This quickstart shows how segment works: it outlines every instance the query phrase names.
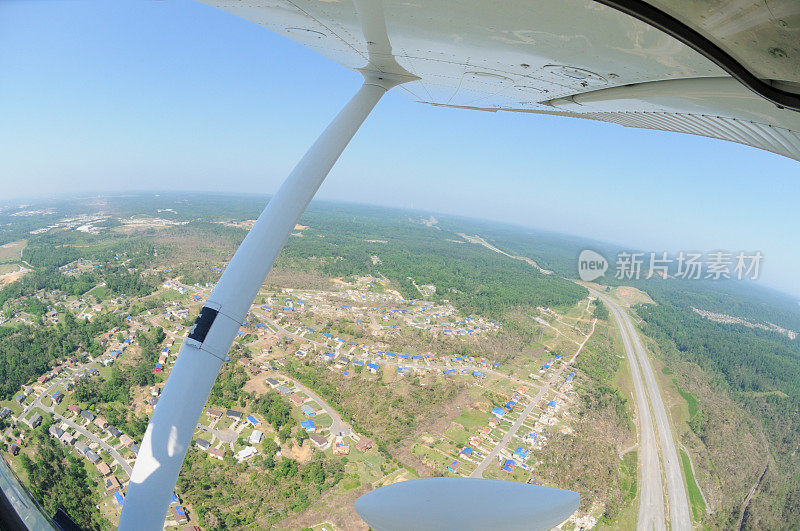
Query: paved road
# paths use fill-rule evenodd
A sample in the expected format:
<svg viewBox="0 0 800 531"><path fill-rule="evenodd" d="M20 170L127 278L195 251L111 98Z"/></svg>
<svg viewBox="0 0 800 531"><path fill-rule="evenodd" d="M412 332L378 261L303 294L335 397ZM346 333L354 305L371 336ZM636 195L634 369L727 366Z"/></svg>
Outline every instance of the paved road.
<svg viewBox="0 0 800 531"><path fill-rule="evenodd" d="M87 438L96 443L110 454L115 461L120 465L129 477L132 472L132 468L128 462L121 456L115 448L104 441L91 432L87 430L82 426L64 417L57 413L50 411L53 414L54 418L68 425Z"/></svg>
<svg viewBox="0 0 800 531"><path fill-rule="evenodd" d="M640 420L641 484L641 498L639 512L638 529L665 529L664 498L661 465L665 475L670 512L670 526L672 530L691 530L691 520L688 502L680 465L665 406L648 357L629 315L612 300L604 294L590 290L608 306L619 327L633 377L637 404ZM659 443L661 448L661 463L659 463L658 448ZM656 441L653 420L659 436Z"/></svg>
<svg viewBox="0 0 800 531"><path fill-rule="evenodd" d="M566 368L571 366L594 331L595 321L589 334L580 345L571 359L566 363L562 363L558 369L554 371L551 377L529 404L500 441L469 476L473 478L481 478L485 470L491 463L496 462L497 457L501 451L505 448L530 414L539 402L543 400L546 394L550 389L554 382L558 381Z"/></svg>

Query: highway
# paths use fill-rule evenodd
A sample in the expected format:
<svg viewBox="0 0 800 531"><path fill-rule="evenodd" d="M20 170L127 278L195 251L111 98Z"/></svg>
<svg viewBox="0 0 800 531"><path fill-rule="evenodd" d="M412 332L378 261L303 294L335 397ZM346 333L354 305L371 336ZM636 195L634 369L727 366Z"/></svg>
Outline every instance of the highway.
<svg viewBox="0 0 800 531"><path fill-rule="evenodd" d="M629 315L622 308L606 295L591 289L593 295L597 296L606 304L618 325L633 379L640 424L640 443L639 447L641 467L640 482L641 496L637 528L641 530L666 529L662 473L663 467L670 511L670 529L675 530L691 530L691 517L680 465L666 409L648 357ZM659 443L661 450L661 459L659 463ZM656 428L659 434L656 440Z"/></svg>

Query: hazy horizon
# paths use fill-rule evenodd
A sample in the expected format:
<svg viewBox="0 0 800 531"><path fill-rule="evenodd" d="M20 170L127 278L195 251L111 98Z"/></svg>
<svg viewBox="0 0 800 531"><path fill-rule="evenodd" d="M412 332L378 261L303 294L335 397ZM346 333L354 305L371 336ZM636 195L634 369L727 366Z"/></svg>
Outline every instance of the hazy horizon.
<svg viewBox="0 0 800 531"><path fill-rule="evenodd" d="M585 235L571 233L499 219L482 218L472 215L381 204L325 198L317 196L312 202L310 207L328 204L368 208L383 208L421 215L448 217L474 222L495 223L520 230L527 230L575 240L583 240L595 250L608 253L609 248L648 252L649 249L640 248L624 242L604 240ZM151 194L155 197L172 194L218 195L234 198L239 197L253 199L257 198L270 199L273 194L257 193L246 194L241 192L206 190L128 190L126 191L88 191L79 193L37 196L33 195L14 198L0 199L7 205L19 205L53 202L87 199L102 197L146 196ZM800 304L800 294L794 293L780 286L772 285L768 282L762 282L760 278L753 282L747 282L750 286L768 289L793 298ZM608 260L613 261L613 255L605 255Z"/></svg>
<svg viewBox="0 0 800 531"><path fill-rule="evenodd" d="M0 130L0 169L5 197L50 193L155 189L268 194L274 192L319 133L359 87L360 76L264 28L194 1L100 3L77 0L70 2L7 2L0 4L0 66L6 75L0 85L0 108L7 126ZM431 107L391 92L384 97L348 147L317 195L319 199L409 208L511 223L656 252L730 250L764 253L763 284L800 297L800 249L789 244L797 240L800 164L777 155L728 142L681 134L635 129L583 120L502 112L490 113Z"/></svg>

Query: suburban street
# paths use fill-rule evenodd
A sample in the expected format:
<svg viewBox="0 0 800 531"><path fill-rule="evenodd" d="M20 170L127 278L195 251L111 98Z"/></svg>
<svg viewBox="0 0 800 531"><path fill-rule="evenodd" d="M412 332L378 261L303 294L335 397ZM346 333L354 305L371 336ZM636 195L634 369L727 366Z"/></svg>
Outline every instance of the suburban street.
<svg viewBox="0 0 800 531"><path fill-rule="evenodd" d="M542 401L554 382L560 378L566 368L571 366L588 340L593 334L596 322L595 321L590 332L580 345L571 359L568 363L562 363L560 367L554 372L546 384L543 386L517 419L501 440L483 460L475 470L469 476L473 478L480 478L487 467L492 463L496 461L499 454L507 445L536 406Z"/></svg>
<svg viewBox="0 0 800 531"><path fill-rule="evenodd" d="M686 491L668 417L653 370L638 334L628 314L606 295L590 289L593 294L597 296L607 305L619 328L633 379L640 424L641 496L637 530L666 529L662 475L662 464L665 475L670 513L670 528L674 530L691 529L691 521ZM659 441L662 454L659 464ZM655 435L657 426L658 440Z"/></svg>
<svg viewBox="0 0 800 531"><path fill-rule="evenodd" d="M306 394L313 400L318 403L327 414L331 417L332 421L330 428L331 434L338 435L340 434L346 436L352 434L353 432L352 428L345 422L343 420L336 410L318 395L298 381L286 375L282 374L282 377L293 382L296 388Z"/></svg>
<svg viewBox="0 0 800 531"><path fill-rule="evenodd" d="M42 408L52 413L55 419L68 425L82 435L93 442L97 443L103 450L107 451L118 464L122 467L126 474L130 477L133 468L130 465L118 452L115 448L104 441L88 430L76 423L52 411L52 408Z"/></svg>

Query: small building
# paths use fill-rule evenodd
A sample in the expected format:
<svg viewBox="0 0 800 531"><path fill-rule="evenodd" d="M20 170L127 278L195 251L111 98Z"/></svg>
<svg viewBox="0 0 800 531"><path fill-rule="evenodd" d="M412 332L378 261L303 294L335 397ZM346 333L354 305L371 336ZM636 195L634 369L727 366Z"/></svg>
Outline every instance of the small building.
<svg viewBox="0 0 800 531"><path fill-rule="evenodd" d="M277 379L270 377L268 378L266 378L266 383L271 386L270 387L274 388L280 384L280 383Z"/></svg>
<svg viewBox="0 0 800 531"><path fill-rule="evenodd" d="M209 457L215 458L219 460L223 460L225 456L226 451L222 448L214 448L210 450L209 449L208 455L209 453Z"/></svg>
<svg viewBox="0 0 800 531"><path fill-rule="evenodd" d="M121 434L119 437L120 443L129 448L134 442L134 440L129 436L125 434Z"/></svg>
<svg viewBox="0 0 800 531"><path fill-rule="evenodd" d="M279 385L274 389L282 396L288 396L293 392L285 386L283 385Z"/></svg>
<svg viewBox="0 0 800 531"><path fill-rule="evenodd" d="M453 473L457 473L458 469L459 469L461 464L458 460L454 460L446 467L449 472Z"/></svg>
<svg viewBox="0 0 800 531"><path fill-rule="evenodd" d="M228 409L226 412L227 417L233 419L237 421L241 420L243 413L235 410Z"/></svg>
<svg viewBox="0 0 800 531"><path fill-rule="evenodd" d="M205 439L199 438L195 441L195 444L200 450L204 451L208 451L209 447L210 449L211 443Z"/></svg>
<svg viewBox="0 0 800 531"><path fill-rule="evenodd" d="M35 414L27 419L26 422L31 428L35 428L39 426L42 422L42 417L39 413L35 413Z"/></svg>
<svg viewBox="0 0 800 531"><path fill-rule="evenodd" d="M557 405L555 400L552 400L548 402L548 407L553 408L557 407L555 406Z"/></svg>
<svg viewBox="0 0 800 531"><path fill-rule="evenodd" d="M86 457L92 464L96 464L100 462L100 458L97 454L97 453L90 449L85 449L87 450L83 453Z"/></svg>
<svg viewBox="0 0 800 531"><path fill-rule="evenodd" d="M378 368L379 370L379 365L374 363L367 363L366 366L369 371L370 372L374 374L377 373Z"/></svg>
<svg viewBox="0 0 800 531"><path fill-rule="evenodd" d="M373 443L370 439L365 437L361 437L356 443L356 447L361 453L365 452L371 448Z"/></svg>
<svg viewBox="0 0 800 531"><path fill-rule="evenodd" d="M260 443L262 438L263 438L263 432L260 432L262 431L255 429L251 434L249 438L249 442L252 444L256 444Z"/></svg>
<svg viewBox="0 0 800 531"><path fill-rule="evenodd" d="M304 402L305 401L303 398L296 394L292 394L289 396L289 400L293 403L298 406L301 406Z"/></svg>
<svg viewBox="0 0 800 531"><path fill-rule="evenodd" d="M494 407L491 412L495 417L500 418L504 417L507 411L503 408L499 407Z"/></svg>
<svg viewBox="0 0 800 531"><path fill-rule="evenodd" d="M20 448L17 444L13 443L11 443L8 447L8 452L13 456L18 456L20 452Z"/></svg>
<svg viewBox="0 0 800 531"><path fill-rule="evenodd" d="M60 404L64 397L63 393L60 392L62 391L57 391L52 395L52 399L56 404Z"/></svg>
<svg viewBox="0 0 800 531"><path fill-rule="evenodd" d="M209 408L207 411L207 415L212 419L216 420L222 417L223 414L225 414L225 410L224 409L216 408Z"/></svg>
<svg viewBox="0 0 800 531"><path fill-rule="evenodd" d="M9 408L7 407L3 407L0 411L0 421L9 417L11 412Z"/></svg>
<svg viewBox="0 0 800 531"><path fill-rule="evenodd" d="M310 406L306 404L304 404L300 406L301 411L307 416L310 417L316 415L316 410Z"/></svg>
<svg viewBox="0 0 800 531"><path fill-rule="evenodd" d="M108 426L108 423L105 418L101 416L98 416L94 419L93 424L102 430L106 430Z"/></svg>
<svg viewBox="0 0 800 531"><path fill-rule="evenodd" d="M100 461L96 466L97 470L101 477L105 477L111 474L111 470L108 464L104 462Z"/></svg>
<svg viewBox="0 0 800 531"><path fill-rule="evenodd" d="M179 524L185 524L189 521L187 513L184 507L180 505L175 506L171 506L171 511L173 514L173 516Z"/></svg>
<svg viewBox="0 0 800 531"><path fill-rule="evenodd" d="M114 504L118 506L118 507L122 507L124 503L124 496L119 490L115 492L113 496L114 500Z"/></svg>
<svg viewBox="0 0 800 531"><path fill-rule="evenodd" d="M247 416L247 420L252 426L256 426L260 424L260 423L253 415L249 415Z"/></svg>
<svg viewBox="0 0 800 531"><path fill-rule="evenodd" d="M337 456L349 455L350 451L350 446L342 442L337 442L333 448L333 454Z"/></svg>
<svg viewBox="0 0 800 531"><path fill-rule="evenodd" d="M312 420L305 420L300 423L302 428L306 430L307 432L311 433L315 432L317 428L315 424Z"/></svg>
<svg viewBox="0 0 800 531"><path fill-rule="evenodd" d="M95 417L94 413L90 411L86 410L81 410L80 412L80 416L90 422L94 421Z"/></svg>
<svg viewBox="0 0 800 531"><path fill-rule="evenodd" d="M523 461L527 460L529 455L529 451L521 447L518 447L513 453L513 455Z"/></svg>
<svg viewBox="0 0 800 531"><path fill-rule="evenodd" d="M57 439L59 439L63 436L64 432L65 431L58 426L54 424L52 425L51 425L48 431L51 436Z"/></svg>
<svg viewBox="0 0 800 531"><path fill-rule="evenodd" d="M80 414L81 409L76 405L74 404L70 404L67 408L68 410L73 412L77 414Z"/></svg>
<svg viewBox="0 0 800 531"><path fill-rule="evenodd" d="M118 479L114 476L110 476L104 479L104 484L106 492L120 490L122 489L122 486Z"/></svg>
<svg viewBox="0 0 800 531"><path fill-rule="evenodd" d="M468 446L466 447L460 451L460 455L463 455L468 457L472 455L473 453L473 448L472 448Z"/></svg>
<svg viewBox="0 0 800 531"><path fill-rule="evenodd" d="M119 438L119 437L124 434L117 428L113 426L108 426L107 430L106 430L112 437Z"/></svg>
<svg viewBox="0 0 800 531"><path fill-rule="evenodd" d="M243 461L257 454L257 449L252 446L248 446L238 452L237 457L239 460Z"/></svg>
<svg viewBox="0 0 800 531"><path fill-rule="evenodd" d="M314 444L319 448L323 450L327 449L331 445L327 438L321 436L315 433L310 433L309 438L312 442Z"/></svg>

